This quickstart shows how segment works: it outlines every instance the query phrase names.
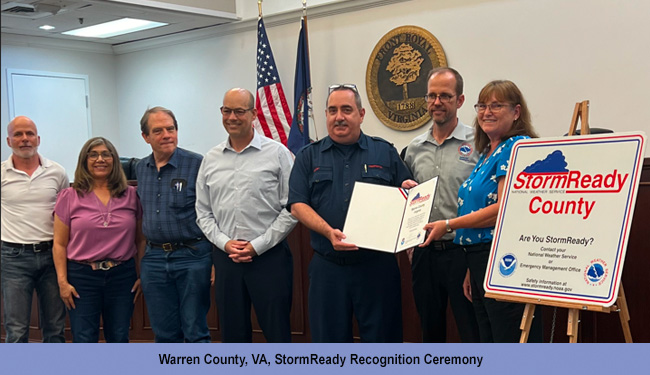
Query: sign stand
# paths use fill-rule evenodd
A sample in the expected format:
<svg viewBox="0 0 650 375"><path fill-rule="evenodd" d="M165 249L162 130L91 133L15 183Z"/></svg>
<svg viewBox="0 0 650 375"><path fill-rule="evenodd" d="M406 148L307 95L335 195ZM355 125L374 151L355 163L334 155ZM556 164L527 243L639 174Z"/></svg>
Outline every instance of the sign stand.
<svg viewBox="0 0 650 375"><path fill-rule="evenodd" d="M526 303L520 326L521 332L520 343L526 343L528 339L536 305L541 304L558 307L568 308L568 314L567 333L570 343L577 343L578 337L578 327L580 310L588 310L608 313L613 312L618 312L626 343L631 343L633 342L629 324L630 317L622 283L621 283L618 295L617 300L612 306L608 307L551 301L544 301L536 299L520 297L508 297L507 301ZM581 135L591 134L588 123L588 111L589 101L586 100L575 104L574 111L568 134L569 136L576 135L576 131L578 120L581 120ZM486 293L486 297L504 300L503 296L490 293Z"/></svg>

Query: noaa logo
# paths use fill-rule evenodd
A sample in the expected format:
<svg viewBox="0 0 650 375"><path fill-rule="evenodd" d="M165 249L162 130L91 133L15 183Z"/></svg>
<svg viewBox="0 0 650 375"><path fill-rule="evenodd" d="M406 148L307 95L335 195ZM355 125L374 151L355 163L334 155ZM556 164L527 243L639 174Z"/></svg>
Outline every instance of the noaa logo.
<svg viewBox="0 0 650 375"><path fill-rule="evenodd" d="M461 156L469 156L472 152L472 146L468 143L464 143L459 147L458 151Z"/></svg>
<svg viewBox="0 0 650 375"><path fill-rule="evenodd" d="M604 260L600 259L593 259L590 263L586 268L584 272L584 278L586 283L590 285L597 286L603 284L608 274L607 264Z"/></svg>
<svg viewBox="0 0 650 375"><path fill-rule="evenodd" d="M505 254L501 259L499 263L499 272L502 276L507 277L511 276L514 272L516 268L517 262L516 257L512 254Z"/></svg>

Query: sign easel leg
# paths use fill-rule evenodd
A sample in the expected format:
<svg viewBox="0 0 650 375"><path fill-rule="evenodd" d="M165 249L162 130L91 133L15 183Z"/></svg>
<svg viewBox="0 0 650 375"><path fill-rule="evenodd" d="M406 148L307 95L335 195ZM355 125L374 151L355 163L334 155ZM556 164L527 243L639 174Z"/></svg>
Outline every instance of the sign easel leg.
<svg viewBox="0 0 650 375"><path fill-rule="evenodd" d="M631 332L629 325L630 316L624 292L622 282L619 289L619 294L618 299L616 304L617 304L619 311L619 317L624 335L626 343L633 343Z"/></svg>
<svg viewBox="0 0 650 375"><path fill-rule="evenodd" d="M530 329L534 315L534 310L535 312L536 305L531 303L526 303L520 326L520 328L522 331L520 339L520 343L526 343L528 340Z"/></svg>
<svg viewBox="0 0 650 375"><path fill-rule="evenodd" d="M569 337L569 343L577 343L578 335L578 327L580 310L571 308L568 312L567 334Z"/></svg>

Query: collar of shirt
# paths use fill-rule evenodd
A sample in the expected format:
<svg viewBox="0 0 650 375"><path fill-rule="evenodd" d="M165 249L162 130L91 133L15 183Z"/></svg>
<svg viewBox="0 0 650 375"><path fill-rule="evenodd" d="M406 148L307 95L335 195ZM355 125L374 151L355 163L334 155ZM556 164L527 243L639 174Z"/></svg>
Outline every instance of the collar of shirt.
<svg viewBox="0 0 650 375"><path fill-rule="evenodd" d="M359 138L356 142L351 144L358 144L358 146L362 149L368 149L368 142L367 138L363 132L361 132ZM324 137L323 141L323 145L320 151L323 152L329 149L335 145L336 144L338 144L332 140L329 136L325 138Z"/></svg>
<svg viewBox="0 0 650 375"><path fill-rule="evenodd" d="M252 141L239 153L243 152L250 147L256 148L257 150L261 150L262 146L262 142L261 135L255 130L253 131L254 135ZM222 150L220 150L224 152L227 150L234 152L238 152L231 146L230 142L230 138L229 138L221 145Z"/></svg>
<svg viewBox="0 0 650 375"><path fill-rule="evenodd" d="M172 155L166 165L170 165L175 168L177 168L178 164L178 159L180 158L179 154L182 152L180 148L178 147L177 147ZM156 164L155 159L153 153L152 153L147 157L146 162L147 167L151 167L156 168Z"/></svg>
<svg viewBox="0 0 650 375"><path fill-rule="evenodd" d="M36 168L35 174L41 168L46 169L52 166L52 162L44 157L38 153L39 161L40 166ZM7 170L11 170L15 172L19 172L24 173L24 172L17 169L15 167L13 163L13 154L14 153L10 154L7 160L5 165ZM31 176L34 177L34 174Z"/></svg>
<svg viewBox="0 0 650 375"><path fill-rule="evenodd" d="M473 132L473 129L463 123L458 119L457 125L447 139L455 138L462 141L468 141L470 136ZM432 125L426 134L426 137L421 140L420 143L427 142L438 145L432 135L433 125Z"/></svg>

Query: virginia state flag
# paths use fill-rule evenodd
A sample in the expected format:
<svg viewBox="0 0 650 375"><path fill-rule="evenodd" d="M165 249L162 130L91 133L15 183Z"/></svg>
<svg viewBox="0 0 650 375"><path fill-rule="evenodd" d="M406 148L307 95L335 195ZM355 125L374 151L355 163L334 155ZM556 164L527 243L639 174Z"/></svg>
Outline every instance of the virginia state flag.
<svg viewBox="0 0 650 375"><path fill-rule="evenodd" d="M287 143L287 147L295 154L305 145L310 143L309 131L310 119L313 119L311 93L312 89L311 86L309 60L306 31L305 19L301 19L301 27L298 44L294 86L294 114Z"/></svg>

